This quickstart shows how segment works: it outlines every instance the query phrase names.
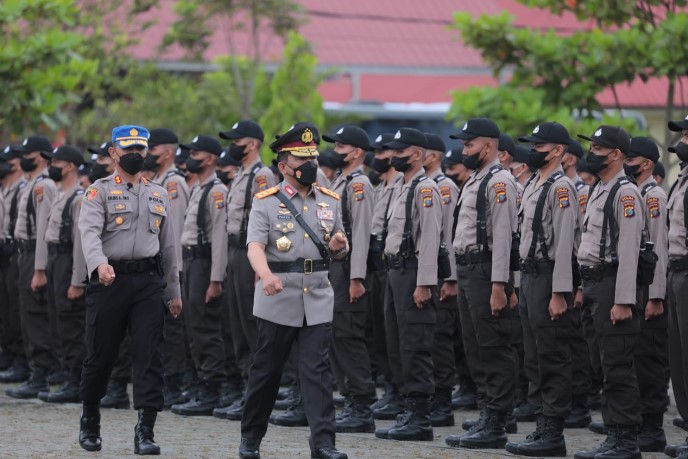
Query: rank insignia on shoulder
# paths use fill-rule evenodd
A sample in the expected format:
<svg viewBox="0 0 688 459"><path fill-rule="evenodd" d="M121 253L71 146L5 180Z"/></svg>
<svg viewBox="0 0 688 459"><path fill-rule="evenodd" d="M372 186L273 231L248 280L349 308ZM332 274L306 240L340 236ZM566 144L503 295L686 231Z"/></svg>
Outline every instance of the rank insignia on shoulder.
<svg viewBox="0 0 688 459"><path fill-rule="evenodd" d="M89 187L86 191L84 197L87 201L90 201L94 199L97 195L97 189L93 187Z"/></svg>
<svg viewBox="0 0 688 459"><path fill-rule="evenodd" d="M118 175L117 174L114 178L115 183L118 185L122 184L123 183L122 178Z"/></svg>
<svg viewBox="0 0 688 459"><path fill-rule="evenodd" d="M567 188L557 188L556 191L557 199L559 203L559 207L562 208L567 208L570 206L569 193L569 189Z"/></svg>
<svg viewBox="0 0 688 459"><path fill-rule="evenodd" d="M256 193L255 197L258 199L263 199L267 197L275 194L279 191L279 187L275 186L267 189L263 191Z"/></svg>
<svg viewBox="0 0 688 459"><path fill-rule="evenodd" d="M340 198L339 194L324 187L320 186L319 186L316 188L325 194L337 200L340 200Z"/></svg>

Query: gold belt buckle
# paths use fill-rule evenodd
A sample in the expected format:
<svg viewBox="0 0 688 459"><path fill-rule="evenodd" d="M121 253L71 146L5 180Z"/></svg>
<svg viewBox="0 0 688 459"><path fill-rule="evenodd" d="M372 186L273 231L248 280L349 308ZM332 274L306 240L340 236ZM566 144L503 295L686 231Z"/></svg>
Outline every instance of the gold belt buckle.
<svg viewBox="0 0 688 459"><path fill-rule="evenodd" d="M311 259L304 259L304 274L305 274L309 275L313 273L313 260Z"/></svg>

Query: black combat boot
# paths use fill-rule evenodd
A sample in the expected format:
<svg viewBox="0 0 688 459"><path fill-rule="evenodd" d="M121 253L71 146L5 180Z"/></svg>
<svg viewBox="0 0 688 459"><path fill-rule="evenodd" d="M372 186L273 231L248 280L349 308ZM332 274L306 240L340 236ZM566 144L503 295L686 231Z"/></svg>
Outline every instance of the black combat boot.
<svg viewBox="0 0 688 459"><path fill-rule="evenodd" d="M102 446L102 441L100 435L100 412L98 403L90 403L84 402L80 421L79 444L84 450L91 451L100 451Z"/></svg>
<svg viewBox="0 0 688 459"><path fill-rule="evenodd" d="M588 427L591 432L603 435L607 435L609 431L609 428L601 421L594 421L596 422L591 422Z"/></svg>
<svg viewBox="0 0 688 459"><path fill-rule="evenodd" d="M545 423L546 419L543 414L538 414L536 418L536 426L535 431L527 435L523 442L509 442L505 445L505 449L509 452L513 454L517 454L518 448L521 445L525 443L530 443L540 439L545 429Z"/></svg>
<svg viewBox="0 0 688 459"><path fill-rule="evenodd" d="M41 392L37 395L39 399L50 403L79 403L79 389L81 377L81 368L70 370L69 378L59 389L54 392Z"/></svg>
<svg viewBox="0 0 688 459"><path fill-rule="evenodd" d="M171 375L165 378L165 385L163 389L164 408L169 409L173 405L186 403L188 400L182 395L182 386L184 374L182 372L177 374Z"/></svg>
<svg viewBox="0 0 688 459"><path fill-rule="evenodd" d="M411 414L404 425L390 429L387 433L388 439L403 441L433 441L434 437L433 433L432 424L430 420L430 399L426 396L416 396L407 398L407 409Z"/></svg>
<svg viewBox="0 0 688 459"><path fill-rule="evenodd" d="M188 402L182 404L174 405L171 408L172 413L180 415L191 416L210 416L214 413L212 411L220 406L220 384L216 382L204 382L197 398Z"/></svg>
<svg viewBox="0 0 688 459"><path fill-rule="evenodd" d="M638 446L641 452L663 452L666 446L666 437L663 427L663 413L657 413L653 414L642 414L642 423L637 438Z"/></svg>
<svg viewBox="0 0 688 459"><path fill-rule="evenodd" d="M535 421L537 416L536 407L526 400L520 405L513 409L513 415L517 422L530 422Z"/></svg>
<svg viewBox="0 0 688 459"><path fill-rule="evenodd" d="M260 447L261 439L250 439L242 436L239 448L239 455L240 459L260 459Z"/></svg>
<svg viewBox="0 0 688 459"><path fill-rule="evenodd" d="M235 379L237 380L223 382L220 387L220 394L219 407L228 407L234 404L236 401L245 396L246 387L245 382L240 379Z"/></svg>
<svg viewBox="0 0 688 459"><path fill-rule="evenodd" d="M345 433L371 433L375 432L375 424L370 406L372 397L366 396L353 396L350 410L347 416L336 419L336 424L335 428L336 432Z"/></svg>
<svg viewBox="0 0 688 459"><path fill-rule="evenodd" d="M688 436L683 444L671 445L667 445L664 450L664 454L670 457L675 458L677 457L680 451L684 450L688 450Z"/></svg>
<svg viewBox="0 0 688 459"><path fill-rule="evenodd" d="M506 433L514 434L518 432L518 425L514 416L512 412L508 412L506 416L505 421L505 427ZM483 408L481 408L481 417L477 420L467 420L462 423L462 428L467 431L471 430L477 424L482 420L483 414Z"/></svg>
<svg viewBox="0 0 688 459"><path fill-rule="evenodd" d="M465 435L471 435L479 431L484 427L487 416L487 409L484 405L480 405L480 412L478 420L467 420L462 423L462 428L468 432L464 434L452 435L448 435L445 439L446 444L452 447L459 447L460 443L461 437Z"/></svg>
<svg viewBox="0 0 688 459"><path fill-rule="evenodd" d="M350 397L346 397L342 409L342 411L335 416L335 421L339 421L349 416L350 416L351 413L353 409L353 399Z"/></svg>
<svg viewBox="0 0 688 459"><path fill-rule="evenodd" d="M388 434L390 430L404 426L409 420L412 416L413 413L410 411L410 405L407 410L397 416L396 419L395 424L389 427L379 428L375 430L375 437L381 439L389 439Z"/></svg>
<svg viewBox="0 0 688 459"><path fill-rule="evenodd" d="M587 395L581 396L580 395L572 397L572 408L570 414L565 418L564 427L568 429L579 428L587 428L592 421L591 415L587 405Z"/></svg>
<svg viewBox="0 0 688 459"><path fill-rule="evenodd" d="M47 382L47 372L42 369L36 368L31 371L31 377L24 383L18 386L6 390L6 395L14 398L23 399L37 398L39 392L49 391L49 386Z"/></svg>
<svg viewBox="0 0 688 459"><path fill-rule="evenodd" d="M246 398L245 400L245 393L241 398L237 399L227 410L225 415L225 419L233 421L241 421L243 415Z"/></svg>
<svg viewBox="0 0 688 459"><path fill-rule="evenodd" d="M539 415L537 421L540 432L534 432L533 436L528 436L525 441L517 444L509 443L506 446L506 450L514 454L532 457L566 457L566 446L563 433L564 425L564 418L546 417L543 415Z"/></svg>
<svg viewBox="0 0 688 459"><path fill-rule="evenodd" d="M128 381L125 379L111 379L108 382L106 394L101 400L100 405L103 408L126 409L130 409L130 401L127 389Z"/></svg>
<svg viewBox="0 0 688 459"><path fill-rule="evenodd" d="M452 408L451 389L437 389L433 400L431 413L430 417L433 428L434 427L454 426L455 420Z"/></svg>
<svg viewBox="0 0 688 459"><path fill-rule="evenodd" d="M298 386L294 385L289 387L286 391L285 396L281 399L278 398L275 403L274 408L276 410L285 410L289 408L296 400L300 396L300 392Z"/></svg>
<svg viewBox="0 0 688 459"><path fill-rule="evenodd" d="M675 417L672 421L673 425L682 429L687 430L688 430L684 419L683 419L680 415ZM0 381L2 381L1 377Z"/></svg>
<svg viewBox="0 0 688 459"><path fill-rule="evenodd" d="M284 412L278 415L271 415L270 417L269 422L275 425L291 427L303 427L308 426L308 422L306 416L303 406L300 393L294 400L291 406Z"/></svg>
<svg viewBox="0 0 688 459"><path fill-rule="evenodd" d="M47 381L49 385L61 385L66 382L69 378L70 374L68 369L61 369L63 368L48 373Z"/></svg>
<svg viewBox="0 0 688 459"><path fill-rule="evenodd" d="M21 357L16 357L10 367L4 371L0 372L0 383L19 383L27 381L31 374L30 370L25 358Z"/></svg>
<svg viewBox="0 0 688 459"><path fill-rule="evenodd" d="M462 410L473 410L478 408L477 397L477 389L473 386L462 384L458 390L453 393L452 398L452 408Z"/></svg>
<svg viewBox="0 0 688 459"><path fill-rule="evenodd" d="M478 449L503 449L507 442L507 438L505 428L505 414L488 409L486 415L483 427L474 433L467 433L461 437L459 446L463 448Z"/></svg>
<svg viewBox="0 0 688 459"><path fill-rule="evenodd" d="M638 427L635 425L625 425L623 426L616 426L615 430L616 436L616 442L614 446L607 451L596 455L594 459L641 459L641 453L638 447L637 440Z"/></svg>
<svg viewBox="0 0 688 459"><path fill-rule="evenodd" d="M395 396L398 396L398 392L397 388L394 384L390 382L386 382L384 391L383 396L370 406L371 410L376 410L383 407L389 403Z"/></svg>
<svg viewBox="0 0 688 459"><path fill-rule="evenodd" d="M600 455L608 453L610 451L615 449L622 434L621 430L616 426L609 426L607 436L605 439L597 448L590 450L579 451L574 454L574 459L595 459ZM638 457L640 457L640 453L638 449Z"/></svg>
<svg viewBox="0 0 688 459"><path fill-rule="evenodd" d="M479 418L475 420L465 420L462 424L462 430L469 431L475 428L479 428L483 426L487 413L487 409L485 405L480 405Z"/></svg>
<svg viewBox="0 0 688 459"><path fill-rule="evenodd" d="M154 441L154 428L157 415L157 410L154 408L142 408L138 410L138 422L135 427L134 446L134 452L138 455L160 455L160 448Z"/></svg>

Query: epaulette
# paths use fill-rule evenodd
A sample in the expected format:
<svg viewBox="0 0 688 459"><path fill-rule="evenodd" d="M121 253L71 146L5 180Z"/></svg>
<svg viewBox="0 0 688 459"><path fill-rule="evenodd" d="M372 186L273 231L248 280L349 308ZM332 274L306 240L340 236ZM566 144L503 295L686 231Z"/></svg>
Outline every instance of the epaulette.
<svg viewBox="0 0 688 459"><path fill-rule="evenodd" d="M256 193L255 196L258 199L263 199L267 197L275 194L280 191L278 186L274 186L266 190Z"/></svg>
<svg viewBox="0 0 688 459"><path fill-rule="evenodd" d="M327 195L337 200L340 200L340 198L339 194L324 187L320 186L316 187L322 192Z"/></svg>
<svg viewBox="0 0 688 459"><path fill-rule="evenodd" d="M84 189L77 189L75 193L75 195L80 196L78 195L83 195L85 191Z"/></svg>

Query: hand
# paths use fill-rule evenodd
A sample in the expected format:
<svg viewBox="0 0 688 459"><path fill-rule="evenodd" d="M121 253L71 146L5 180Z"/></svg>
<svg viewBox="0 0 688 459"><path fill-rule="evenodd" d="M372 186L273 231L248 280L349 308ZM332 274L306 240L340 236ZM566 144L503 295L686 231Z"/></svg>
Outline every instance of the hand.
<svg viewBox="0 0 688 459"><path fill-rule="evenodd" d="M211 281L206 292L205 301L207 303L209 303L220 296L222 293L222 286L220 282L215 281Z"/></svg>
<svg viewBox="0 0 688 459"><path fill-rule="evenodd" d="M441 287L439 297L440 301L444 301L450 298L458 295L458 287L456 281L444 281Z"/></svg>
<svg viewBox="0 0 688 459"><path fill-rule="evenodd" d="M664 311L663 306L663 301L655 299L653 300L649 300L646 306L645 311L645 320L647 321L662 315Z"/></svg>
<svg viewBox="0 0 688 459"><path fill-rule="evenodd" d="M271 296L279 293L283 290L283 286L280 278L272 273L270 273L262 277L264 294L267 296Z"/></svg>
<svg viewBox="0 0 688 459"><path fill-rule="evenodd" d="M181 298L175 298L168 301L168 307L170 312L175 319L178 318L181 313L182 309L182 302Z"/></svg>
<svg viewBox="0 0 688 459"><path fill-rule="evenodd" d="M100 283L105 286L110 286L114 282L115 278L115 273L113 268L111 265L103 263L98 266L97 271Z"/></svg>
<svg viewBox="0 0 688 459"><path fill-rule="evenodd" d="M351 279L350 282L349 292L350 296L350 303L354 303L367 292L361 279Z"/></svg>
<svg viewBox="0 0 688 459"><path fill-rule="evenodd" d="M574 298L573 305L574 309L578 309L582 306L583 298L583 293L581 288L577 288Z"/></svg>
<svg viewBox="0 0 688 459"><path fill-rule="evenodd" d="M431 297L431 292L430 287L422 286L417 286L415 290L413 295L413 299L418 309L423 309L426 302L430 301Z"/></svg>
<svg viewBox="0 0 688 459"><path fill-rule="evenodd" d="M492 290L490 298L490 304L491 312L494 317L498 317L500 312L506 307L507 303L507 299L505 291L505 287L503 283L492 283Z"/></svg>
<svg viewBox="0 0 688 459"><path fill-rule="evenodd" d="M515 291L510 295L509 302L510 308L513 309L517 307L519 301L518 296Z"/></svg>
<svg viewBox="0 0 688 459"><path fill-rule="evenodd" d="M31 287L32 291L37 292L45 288L47 284L47 278L44 270L35 270L31 283Z"/></svg>
<svg viewBox="0 0 688 459"><path fill-rule="evenodd" d="M618 322L629 320L632 318L632 311L631 307L617 304L614 304L610 312L610 319L614 325Z"/></svg>
<svg viewBox="0 0 688 459"><path fill-rule="evenodd" d="M338 230L330 240L328 245L330 252L338 252L347 247L348 246L348 242L345 234Z"/></svg>
<svg viewBox="0 0 688 459"><path fill-rule="evenodd" d="M567 305L564 296L560 293L553 293L549 305L548 310L552 321L557 320L567 311Z"/></svg>
<svg viewBox="0 0 688 459"><path fill-rule="evenodd" d="M81 298L84 294L84 288L71 285L68 287L67 294L67 298L71 301L77 300L77 299Z"/></svg>

